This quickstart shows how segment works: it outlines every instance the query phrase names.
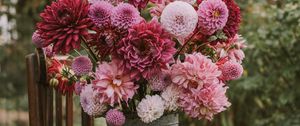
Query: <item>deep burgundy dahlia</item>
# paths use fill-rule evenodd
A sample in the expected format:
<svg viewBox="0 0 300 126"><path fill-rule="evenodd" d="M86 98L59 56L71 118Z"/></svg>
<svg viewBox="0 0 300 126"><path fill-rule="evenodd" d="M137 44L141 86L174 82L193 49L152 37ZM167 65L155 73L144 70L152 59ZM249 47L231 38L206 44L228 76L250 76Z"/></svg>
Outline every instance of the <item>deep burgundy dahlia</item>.
<svg viewBox="0 0 300 126"><path fill-rule="evenodd" d="M41 36L45 41L43 44L44 48L53 42L53 52L57 52L68 53L70 50L80 48L80 36L87 38L88 36L88 28L92 26L92 21L88 17L88 12L89 4L87 0L57 0L50 5L46 7L44 11L40 14L42 21L37 24L38 31Z"/></svg>
<svg viewBox="0 0 300 126"><path fill-rule="evenodd" d="M239 6L236 4L234 0L223 0L227 6L228 10L229 10L229 14L227 22L224 28L223 27L223 31L229 39L230 38L231 38L235 36L239 29L239 28L241 21L241 15Z"/></svg>
<svg viewBox="0 0 300 126"><path fill-rule="evenodd" d="M126 71L131 72L131 75L140 74L145 78L148 78L159 72L163 69L167 68L168 63L173 60L173 55L177 49L174 48L175 44L171 39L169 34L162 28L156 19L155 19L148 23L143 21L139 24L135 25L128 30L129 31L128 35L119 42L116 47L116 50L113 56L113 60L116 60L123 65Z"/></svg>

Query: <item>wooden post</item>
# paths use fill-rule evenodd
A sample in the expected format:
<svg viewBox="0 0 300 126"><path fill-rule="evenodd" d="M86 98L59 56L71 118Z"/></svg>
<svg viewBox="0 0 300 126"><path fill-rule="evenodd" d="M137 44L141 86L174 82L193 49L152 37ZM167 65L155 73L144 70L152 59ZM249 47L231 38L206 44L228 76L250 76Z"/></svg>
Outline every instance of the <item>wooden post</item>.
<svg viewBox="0 0 300 126"><path fill-rule="evenodd" d="M62 96L60 92L56 91L55 94L55 106L56 114L55 112L56 118L56 126L62 126L62 121L63 117L62 114L63 116L62 111Z"/></svg>
<svg viewBox="0 0 300 126"><path fill-rule="evenodd" d="M69 92L67 92L66 95L66 126L73 126L73 93Z"/></svg>
<svg viewBox="0 0 300 126"><path fill-rule="evenodd" d="M82 110L84 109L81 109L82 124L82 126L94 126L94 118L90 116L86 113Z"/></svg>

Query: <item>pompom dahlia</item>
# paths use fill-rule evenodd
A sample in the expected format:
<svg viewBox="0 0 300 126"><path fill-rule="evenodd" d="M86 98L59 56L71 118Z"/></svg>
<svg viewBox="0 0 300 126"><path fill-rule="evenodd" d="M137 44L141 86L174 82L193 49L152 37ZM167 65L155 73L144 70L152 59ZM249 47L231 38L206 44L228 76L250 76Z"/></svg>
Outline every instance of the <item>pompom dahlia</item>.
<svg viewBox="0 0 300 126"><path fill-rule="evenodd" d="M179 87L177 85L173 84L169 85L161 94L161 96L164 101L165 110L170 111L176 111L178 107L178 102L177 104L180 94L181 96L181 91Z"/></svg>
<svg viewBox="0 0 300 126"><path fill-rule="evenodd" d="M90 59L88 58L90 57L84 56L78 56L80 57L76 57L73 62L72 65L72 69L76 75L80 75L79 76L87 74L92 71L93 64L92 63Z"/></svg>
<svg viewBox="0 0 300 126"><path fill-rule="evenodd" d="M88 115L96 117L101 115L107 110L107 106L98 102L97 99L97 94L93 89L91 84L88 84L83 88L81 93L80 96L80 102L83 109Z"/></svg>
<svg viewBox="0 0 300 126"><path fill-rule="evenodd" d="M112 25L121 31L125 31L133 25L136 24L140 23L143 19L140 15L140 13L133 5L126 3L121 3L117 6L116 6L112 13L111 17Z"/></svg>
<svg viewBox="0 0 300 126"><path fill-rule="evenodd" d="M218 30L220 30L225 26L228 19L229 12L228 11L226 4L221 0L204 0L199 6L199 8L197 12L199 17L199 22L198 22L200 29L202 33L207 35L211 35L217 31Z"/></svg>
<svg viewBox="0 0 300 126"><path fill-rule="evenodd" d="M105 1L110 3L114 5L116 5L122 2L124 2L124 0L88 0L89 2L89 3L93 4L100 1Z"/></svg>
<svg viewBox="0 0 300 126"><path fill-rule="evenodd" d="M170 72L167 70L162 71L161 73L157 73L157 74L153 76L148 79L147 78L149 85L150 83L150 86L151 90L156 91L161 91L165 89L166 87L172 83Z"/></svg>
<svg viewBox="0 0 300 126"><path fill-rule="evenodd" d="M95 24L96 26L100 28L104 28L110 25L111 21L111 14L114 7L112 4L105 1L98 1L94 3L90 6L89 10L89 14L88 14L91 19Z"/></svg>
<svg viewBox="0 0 300 126"><path fill-rule="evenodd" d="M211 61L212 60L203 55L199 53L195 53L193 54L187 54L184 62L177 62L179 63L173 65L171 70L171 74L172 82L180 86L181 87L188 89L199 89L203 88L204 85L209 85L215 83L219 81L218 78L221 74L221 71L218 70L218 66Z"/></svg>
<svg viewBox="0 0 300 126"><path fill-rule="evenodd" d="M138 105L136 109L137 109L137 113L141 120L145 123L149 123L159 118L163 115L164 111L164 102L160 96L156 95L152 96L146 95L146 96Z"/></svg>
<svg viewBox="0 0 300 126"><path fill-rule="evenodd" d="M156 19L155 19L148 23L144 22L133 26L127 31L129 31L128 35L119 42L116 46L116 51L114 55L113 54L113 59L124 66L126 71L131 73L132 75L141 74L144 78L148 78L157 73L162 71L162 70L167 68L168 63L173 60L173 55L176 51L175 47L175 42L172 41L169 35L159 24Z"/></svg>
<svg viewBox="0 0 300 126"><path fill-rule="evenodd" d="M108 125L111 126L123 126L125 123L126 118L125 117L123 113L116 109L113 109L109 110L106 114L105 118Z"/></svg>
<svg viewBox="0 0 300 126"><path fill-rule="evenodd" d="M163 27L168 31L175 36L180 38L184 38L191 34L195 29L197 25L198 20L198 16L197 13L193 7L189 4L185 2L180 1L176 1L167 5L164 9L161 15L161 19L160 20Z"/></svg>
<svg viewBox="0 0 300 126"><path fill-rule="evenodd" d="M232 104L228 103L228 99L225 94L228 87L223 87L224 84L215 83L204 87L203 89L199 90L195 90L192 92L188 91L180 95L179 101L179 105L182 110L191 117L194 118L201 119L206 118L204 119L212 120L213 116L214 115L219 113L223 111Z"/></svg>
<svg viewBox="0 0 300 126"><path fill-rule="evenodd" d="M242 65L237 62L233 61L234 60L230 60L221 65L219 67L222 72L222 77L220 77L224 80L233 80L237 79L241 77L243 73L243 69Z"/></svg>
<svg viewBox="0 0 300 126"><path fill-rule="evenodd" d="M34 45L35 43L35 46L39 48L43 47L43 44L45 40L41 38L41 37L38 33L38 31L35 31L32 36L32 41Z"/></svg>
<svg viewBox="0 0 300 126"><path fill-rule="evenodd" d="M127 102L128 100L132 98L135 93L138 86L135 85L131 80L130 75L124 72L117 64L113 62L109 63L104 62L98 66L95 73L94 74L94 79L92 82L95 88L99 94L99 99L101 103L106 103L111 105L112 106L116 103L121 103L121 101Z"/></svg>
<svg viewBox="0 0 300 126"><path fill-rule="evenodd" d="M41 38L45 40L43 44L44 47L49 46L47 45L53 44L53 51L56 52L68 53L71 50L80 48L80 44L81 42L80 37L88 38L88 28L93 25L91 21L88 17L88 11L89 5L87 1L83 0L58 0L53 2L50 6L47 6L45 10L40 14L42 21L37 24L38 32L40 34Z"/></svg>

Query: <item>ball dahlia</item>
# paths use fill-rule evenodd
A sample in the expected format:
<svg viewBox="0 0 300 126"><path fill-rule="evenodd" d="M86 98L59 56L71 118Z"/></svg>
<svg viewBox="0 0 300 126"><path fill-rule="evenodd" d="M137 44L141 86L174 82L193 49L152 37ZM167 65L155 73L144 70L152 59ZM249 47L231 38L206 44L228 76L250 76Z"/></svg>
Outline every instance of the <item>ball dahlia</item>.
<svg viewBox="0 0 300 126"><path fill-rule="evenodd" d="M177 85L173 84L169 85L161 94L161 96L164 101L165 110L170 111L176 111L178 107L178 102L177 104L180 94L181 94L181 90L180 89Z"/></svg>
<svg viewBox="0 0 300 126"><path fill-rule="evenodd" d="M72 68L72 69L76 75L81 76L81 75L85 75L92 71L92 69L93 65L90 59L88 58L90 57L84 56L80 56L76 57L73 61L72 66L71 64Z"/></svg>
<svg viewBox="0 0 300 126"><path fill-rule="evenodd" d="M228 99L225 94L228 87L223 87L224 84L215 83L204 87L203 89L199 90L195 90L192 92L188 91L183 93L180 96L178 103L181 109L188 115L193 118L201 119L205 119L212 120L213 116L214 115L219 113L223 111L232 104L228 103Z"/></svg>
<svg viewBox="0 0 300 126"><path fill-rule="evenodd" d="M218 66L205 56L199 53L195 53L193 54L187 54L184 62L182 62L178 61L177 63L172 66L171 73L172 82L186 89L199 89L203 88L204 85L209 85L215 83L219 81L218 78L221 74L221 71L218 70Z"/></svg>
<svg viewBox="0 0 300 126"><path fill-rule="evenodd" d="M43 47L43 44L45 40L41 38L40 34L38 34L38 31L35 31L32 36L32 41L35 46L39 48Z"/></svg>
<svg viewBox="0 0 300 126"><path fill-rule="evenodd" d="M116 109L113 109L109 110L106 114L105 118L108 125L111 126L123 126L125 123L126 118L125 117L123 113Z"/></svg>
<svg viewBox="0 0 300 126"><path fill-rule="evenodd" d="M127 31L129 31L128 35L119 42L116 47L116 51L113 56L114 60L115 60L124 66L126 71L130 72L133 76L137 73L142 75L144 78L148 78L157 73L162 71L162 69L167 69L167 64L173 60L173 55L176 51L175 47L175 42L172 41L169 35L160 25L156 19L154 19L148 23L144 22L133 26Z"/></svg>
<svg viewBox="0 0 300 126"><path fill-rule="evenodd" d="M120 30L121 32L125 31L132 26L132 25L137 24L143 20L144 19L140 16L140 12L132 5L127 3L121 3L117 6L116 6L112 13L111 18L112 27L113 26Z"/></svg>
<svg viewBox="0 0 300 126"><path fill-rule="evenodd" d="M226 4L221 0L204 0L199 6L199 8L197 12L198 13L199 21L198 23L200 28L201 32L206 35L211 35L217 31L218 30L220 30L225 26L228 19L228 10Z"/></svg>
<svg viewBox="0 0 300 126"><path fill-rule="evenodd" d="M195 29L197 25L198 20L198 16L197 13L193 7L189 4L185 2L180 1L176 1L167 5L162 12L160 21L161 21L162 26L168 31L175 36L180 38L184 38L191 34Z"/></svg>
<svg viewBox="0 0 300 126"><path fill-rule="evenodd" d="M89 14L88 14L90 18L95 24L95 25L101 29L106 27L110 25L111 21L111 14L114 7L111 3L104 1L98 1L94 3L90 6L89 10Z"/></svg>
<svg viewBox="0 0 300 126"><path fill-rule="evenodd" d="M242 65L235 61L231 60L228 61L221 65L219 67L222 72L222 77L220 77L224 80L233 80L237 79L241 77L243 73L243 69Z"/></svg>
<svg viewBox="0 0 300 126"><path fill-rule="evenodd" d="M130 75L126 73L114 62L108 63L104 62L98 66L95 73L94 74L94 79L96 79L92 81L92 83L99 94L99 99L101 103L106 103L111 105L112 106L116 103L121 103L121 101L127 102L128 100L132 98L135 93L138 86L135 85L131 80Z"/></svg>
<svg viewBox="0 0 300 126"><path fill-rule="evenodd" d="M59 0L52 2L51 6L47 6L45 10L40 14L42 21L37 24L38 32L40 34L41 38L45 40L43 44L44 47L50 45L48 44L53 44L53 51L56 52L68 53L71 50L80 48L80 44L81 42L80 37L88 38L88 28L93 25L91 21L88 17L88 11L89 5L86 0Z"/></svg>
<svg viewBox="0 0 300 126"><path fill-rule="evenodd" d="M137 109L137 113L138 115L144 123L149 123L159 118L163 115L164 111L164 102L160 96L156 95L152 96L146 95L147 96L143 99L141 101L138 105L136 109Z"/></svg>
<svg viewBox="0 0 300 126"><path fill-rule="evenodd" d="M81 93L80 96L80 102L83 109L88 115L96 117L101 115L107 110L107 106L98 102L97 99L97 92L94 91L91 84L88 84L83 88Z"/></svg>

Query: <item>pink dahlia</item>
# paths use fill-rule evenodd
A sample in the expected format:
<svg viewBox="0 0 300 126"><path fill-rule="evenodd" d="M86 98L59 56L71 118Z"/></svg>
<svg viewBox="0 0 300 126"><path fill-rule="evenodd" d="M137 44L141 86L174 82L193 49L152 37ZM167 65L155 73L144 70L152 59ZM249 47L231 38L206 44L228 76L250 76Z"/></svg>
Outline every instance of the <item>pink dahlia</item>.
<svg viewBox="0 0 300 126"><path fill-rule="evenodd" d="M124 2L124 0L88 0L89 2L89 3L93 4L98 2L101 1L105 1L111 3L112 5L116 5L122 2Z"/></svg>
<svg viewBox="0 0 300 126"><path fill-rule="evenodd" d="M91 116L97 117L101 115L107 110L107 106L103 104L98 102L97 99L97 92L94 91L91 84L88 84L83 88L81 93L80 96L80 100L81 106L86 113Z"/></svg>
<svg viewBox="0 0 300 126"><path fill-rule="evenodd" d="M173 55L176 51L175 47L175 42L172 41L169 35L159 24L156 19L155 19L148 23L142 22L139 24L135 25L128 30L129 31L128 35L119 42L116 47L116 52L113 58L123 65L126 71L131 72L132 75L138 74L140 73L144 78L148 78L157 73L162 71L162 69L166 69L169 62L173 61Z"/></svg>
<svg viewBox="0 0 300 126"><path fill-rule="evenodd" d="M50 58L54 56L55 55L53 51L52 50L53 46L52 45L48 45L48 46L43 48L44 53L46 56L46 57Z"/></svg>
<svg viewBox="0 0 300 126"><path fill-rule="evenodd" d="M53 2L50 6L47 6L45 10L40 14L42 21L37 24L38 32L40 34L41 38L45 40L43 47L53 44L53 51L56 52L68 53L71 50L80 48L80 44L81 42L80 37L88 38L88 28L93 25L91 21L88 17L88 11L89 5L86 0L58 0Z"/></svg>
<svg viewBox="0 0 300 126"><path fill-rule="evenodd" d="M202 33L207 35L211 35L217 31L218 30L220 30L225 26L228 19L229 12L228 11L226 4L221 0L205 0L199 5L198 14L199 19L199 23L198 23Z"/></svg>
<svg viewBox="0 0 300 126"><path fill-rule="evenodd" d="M243 59L245 58L245 54L244 54L243 50L239 49L233 49L228 51L228 56L230 59L235 61L241 64Z"/></svg>
<svg viewBox="0 0 300 126"><path fill-rule="evenodd" d="M108 125L111 126L123 126L125 123L126 118L125 117L123 113L116 109L113 109L109 110L106 114L105 118Z"/></svg>
<svg viewBox="0 0 300 126"><path fill-rule="evenodd" d="M222 77L220 77L224 80L235 80L241 77L243 73L243 69L242 65L237 62L233 61L234 60L230 60L221 65L219 67L222 72Z"/></svg>
<svg viewBox="0 0 300 126"><path fill-rule="evenodd" d="M39 48L43 47L43 44L45 40L41 38L40 34L38 34L38 31L35 31L32 36L32 41L34 45L35 43L35 46Z"/></svg>
<svg viewBox="0 0 300 126"><path fill-rule="evenodd" d="M73 62L72 65L72 69L76 75L81 76L81 75L85 75L92 71L93 65L90 59L88 58L90 57L84 56L78 56L80 57L76 57Z"/></svg>
<svg viewBox="0 0 300 126"><path fill-rule="evenodd" d="M219 81L218 78L221 74L221 71L218 70L218 66L205 56L199 53L195 53L193 54L187 54L184 62L182 62L178 61L177 63L172 66L171 73L172 82L179 85L181 87L188 89L196 89L200 90L205 85L209 85L215 83Z"/></svg>
<svg viewBox="0 0 300 126"><path fill-rule="evenodd" d="M132 26L132 25L137 24L142 21L143 18L141 17L139 12L133 5L126 3L121 3L117 6L116 6L112 13L111 17L112 25L121 31L125 31Z"/></svg>
<svg viewBox="0 0 300 126"><path fill-rule="evenodd" d="M189 4L185 2L180 1L176 1L167 5L162 12L161 16L161 20L160 20L163 27L169 32L175 36L180 38L184 38L191 34L195 29L197 25L198 19L197 13L193 7Z"/></svg>
<svg viewBox="0 0 300 126"><path fill-rule="evenodd" d="M94 88L96 89L99 94L99 99L101 103L106 103L111 105L112 106L116 103L121 103L121 101L127 102L128 100L132 98L135 93L138 86L135 85L131 80L130 75L125 73L117 64L113 62L109 63L104 62L98 66L95 73L94 74L94 80L91 82L94 84Z"/></svg>
<svg viewBox="0 0 300 126"><path fill-rule="evenodd" d="M199 90L195 90L192 92L188 91L183 93L180 96L178 103L180 108L188 115L193 118L203 119L204 118L210 120L212 120L213 116L214 115L219 113L223 111L232 104L228 103L228 99L225 94L228 87L223 87L224 84L215 83L217 84L212 84L204 87L203 89Z"/></svg>
<svg viewBox="0 0 300 126"><path fill-rule="evenodd" d="M112 4L105 1L98 1L94 3L90 6L89 11L89 16L93 22L94 22L97 27L102 28L109 26L111 21L110 19L111 17L112 11L114 7Z"/></svg>
<svg viewBox="0 0 300 126"><path fill-rule="evenodd" d="M150 83L150 86L151 90L156 91L161 91L165 89L166 87L172 83L171 77L169 72L164 70L164 71L153 76L148 79L147 78L149 85Z"/></svg>

